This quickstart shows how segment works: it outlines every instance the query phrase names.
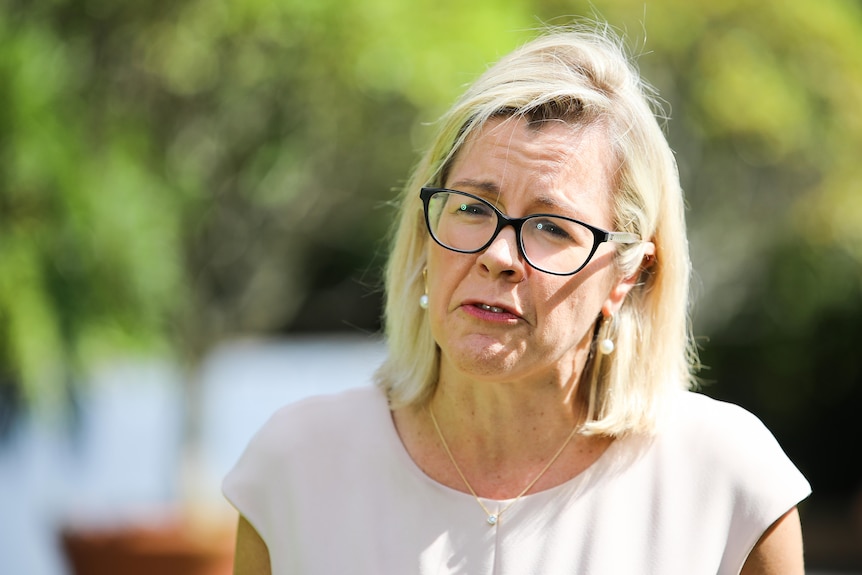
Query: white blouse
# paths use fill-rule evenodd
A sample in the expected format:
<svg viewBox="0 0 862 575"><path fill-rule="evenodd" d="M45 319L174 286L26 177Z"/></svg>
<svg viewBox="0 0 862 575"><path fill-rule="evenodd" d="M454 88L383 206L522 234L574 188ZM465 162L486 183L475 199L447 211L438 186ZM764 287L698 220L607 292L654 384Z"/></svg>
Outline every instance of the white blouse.
<svg viewBox="0 0 862 575"><path fill-rule="evenodd" d="M280 409L256 434L222 486L226 497L256 529L268 546L273 575L315 574L402 575L415 574L524 575L528 574L649 575L737 575L749 553L765 529L810 493L810 486L760 421L742 408L693 393L680 392L659 432L652 438L633 437L616 440L589 469L560 486L523 497L492 526L473 497L433 481L413 462L397 435L383 391L369 386L334 395L310 398ZM508 501L482 500L490 510L504 508Z"/></svg>

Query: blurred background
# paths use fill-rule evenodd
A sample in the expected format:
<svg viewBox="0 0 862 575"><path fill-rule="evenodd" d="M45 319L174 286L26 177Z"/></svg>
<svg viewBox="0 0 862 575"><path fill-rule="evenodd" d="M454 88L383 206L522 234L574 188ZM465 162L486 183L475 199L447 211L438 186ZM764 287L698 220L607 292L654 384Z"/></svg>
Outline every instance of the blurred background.
<svg viewBox="0 0 862 575"><path fill-rule="evenodd" d="M218 493L220 479L254 431L278 405L304 395L364 384L382 356L379 328L384 239L394 214L391 203L443 111L485 66L529 38L545 23L565 25L577 15L602 18L625 35L644 75L659 91L671 116L666 132L677 155L687 202L695 281L694 329L702 345L702 392L741 404L761 417L811 482L815 493L801 508L811 571L862 572L862 83L862 2L858 0L618 0L585 2L570 0L277 0L0 0L0 572L57 575L70 572L69 549L85 535L172 518L199 549L219 556L235 520Z"/></svg>

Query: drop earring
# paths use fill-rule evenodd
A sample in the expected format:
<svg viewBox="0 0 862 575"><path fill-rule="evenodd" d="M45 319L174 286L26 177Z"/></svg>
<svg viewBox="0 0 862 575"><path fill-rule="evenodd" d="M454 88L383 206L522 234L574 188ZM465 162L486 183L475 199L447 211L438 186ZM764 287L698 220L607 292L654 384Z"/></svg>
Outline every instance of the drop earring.
<svg viewBox="0 0 862 575"><path fill-rule="evenodd" d="M598 343L598 351L604 355L610 355L615 350L615 345L610 336L611 327L613 322L613 315L609 315L605 319L602 326L601 333L602 336Z"/></svg>
<svg viewBox="0 0 862 575"><path fill-rule="evenodd" d="M427 268L423 268L423 282L425 285L424 290L426 291L419 297L419 307L424 310L427 310L429 306L429 297L427 293Z"/></svg>

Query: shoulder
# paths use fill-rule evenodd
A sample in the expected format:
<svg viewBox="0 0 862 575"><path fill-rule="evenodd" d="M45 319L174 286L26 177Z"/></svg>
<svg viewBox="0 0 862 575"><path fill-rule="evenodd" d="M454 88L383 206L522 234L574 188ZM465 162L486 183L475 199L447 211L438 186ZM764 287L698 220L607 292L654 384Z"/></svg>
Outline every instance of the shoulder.
<svg viewBox="0 0 862 575"><path fill-rule="evenodd" d="M334 466L347 467L356 459L362 457L363 447L380 441L380 437L386 437L386 425L390 424L388 402L383 392L376 387L368 386L329 395L313 396L278 409L251 439L235 465L224 479L222 489L230 501L254 523L253 510L263 507L266 500L282 492L284 485L318 481L323 471L331 471L334 477L337 471Z"/></svg>
<svg viewBox="0 0 862 575"><path fill-rule="evenodd" d="M331 499L344 490L343 479L355 474L368 459L367 454L376 451L371 447L387 438L386 425L390 424L388 402L383 392L376 387L368 386L330 395L313 396L278 409L251 439L235 465L223 480L222 489L225 496L254 527L265 540L270 540L272 534L284 528L283 523L296 514L298 509L321 496Z"/></svg>
<svg viewBox="0 0 862 575"><path fill-rule="evenodd" d="M248 448L257 447L268 452L286 454L293 451L301 451L312 442L316 451L330 443L350 442L381 423L388 415L389 410L387 400L382 391L375 387L368 386L346 390L337 394L313 396L279 408L252 438Z"/></svg>
<svg viewBox="0 0 862 575"><path fill-rule="evenodd" d="M701 394L681 391L673 400L668 414L654 441L656 460L665 475L681 474L691 486L692 491L700 491L703 497L722 502L735 508L762 513L762 519L776 519L810 494L810 485L786 454L777 440L758 417L739 406L716 400Z"/></svg>
<svg viewBox="0 0 862 575"><path fill-rule="evenodd" d="M742 436L752 435L760 437L771 434L759 418L740 406L715 399L697 392L678 392L671 402L668 422L675 432L697 433L706 439L717 440L722 443L737 440Z"/></svg>
<svg viewBox="0 0 862 575"><path fill-rule="evenodd" d="M676 398L667 428L659 442L667 446L667 459L677 471L683 470L699 502L699 509L713 509L716 517L726 517L727 548L723 562L738 570L748 553L766 529L811 493L810 485L786 454L774 436L758 417L739 406L713 399L699 393L683 392Z"/></svg>
<svg viewBox="0 0 862 575"><path fill-rule="evenodd" d="M277 410L261 429L269 431L298 431L326 427L332 424L348 423L368 417L370 413L388 410L386 397L380 389L372 386L364 386L346 390L335 394L312 396L284 406Z"/></svg>
<svg viewBox="0 0 862 575"><path fill-rule="evenodd" d="M673 441L689 451L686 455L704 463L720 464L724 467L739 468L738 472L744 471L745 466L753 465L760 468L763 458L778 460L788 460L784 452L773 435L758 417L738 405L716 400L702 394L691 392L680 392L672 401L665 434L673 436Z"/></svg>

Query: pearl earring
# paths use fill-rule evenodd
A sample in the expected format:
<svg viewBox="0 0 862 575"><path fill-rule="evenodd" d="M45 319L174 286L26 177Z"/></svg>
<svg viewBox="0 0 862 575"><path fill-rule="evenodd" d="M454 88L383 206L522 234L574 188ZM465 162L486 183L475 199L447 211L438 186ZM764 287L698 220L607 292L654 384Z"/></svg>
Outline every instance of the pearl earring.
<svg viewBox="0 0 862 575"><path fill-rule="evenodd" d="M607 355L611 354L614 350L615 346L613 341L609 338L605 338L599 342L599 350L601 354Z"/></svg>
<svg viewBox="0 0 862 575"><path fill-rule="evenodd" d="M427 310L429 306L429 297L427 293L427 268L423 268L423 280L425 292L419 299L419 305L422 310Z"/></svg>
<svg viewBox="0 0 862 575"><path fill-rule="evenodd" d="M613 315L611 315L606 317L603 323L602 330L604 337L598 342L598 351L604 355L610 355L615 350L615 345L613 341L610 337L611 326L613 322Z"/></svg>

